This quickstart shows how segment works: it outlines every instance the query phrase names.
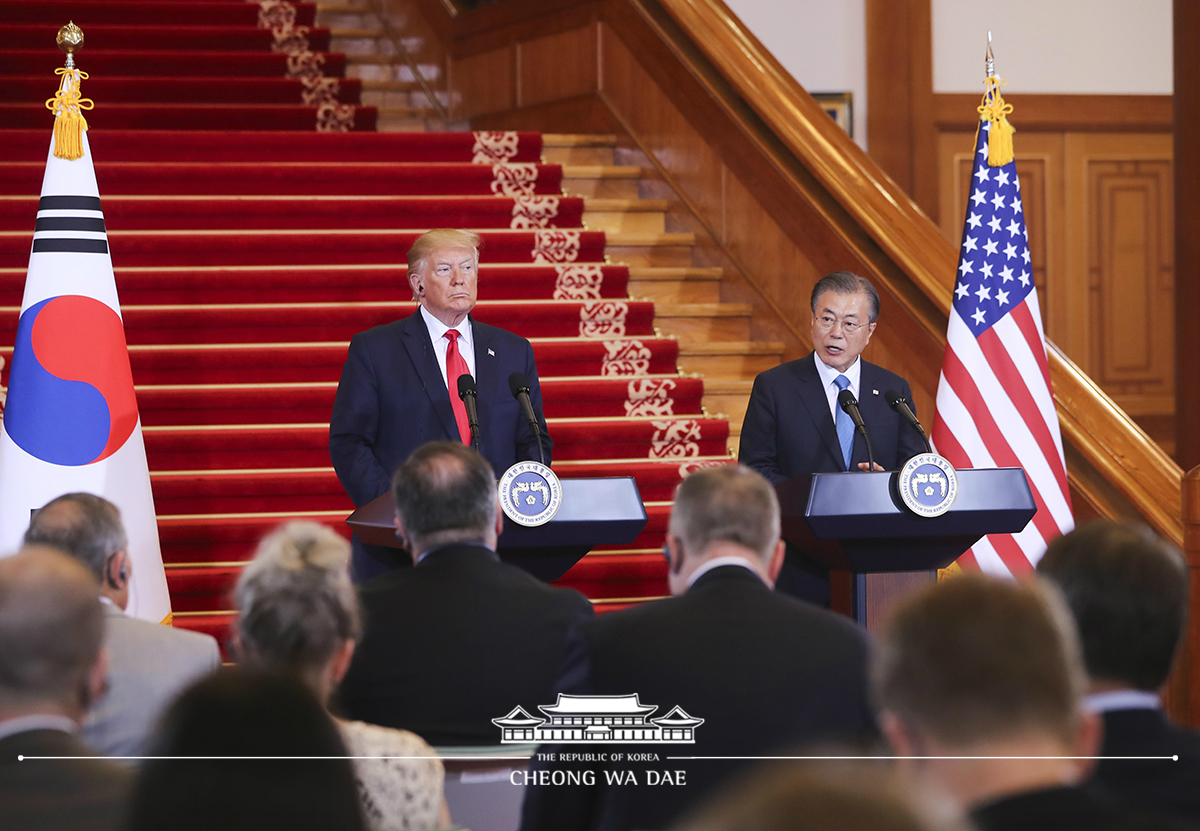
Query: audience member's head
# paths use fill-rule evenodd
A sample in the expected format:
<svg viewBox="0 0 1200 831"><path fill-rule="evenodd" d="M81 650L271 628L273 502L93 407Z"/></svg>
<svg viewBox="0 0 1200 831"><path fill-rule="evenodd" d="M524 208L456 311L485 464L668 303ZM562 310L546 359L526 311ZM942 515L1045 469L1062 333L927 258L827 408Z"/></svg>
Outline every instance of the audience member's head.
<svg viewBox="0 0 1200 831"><path fill-rule="evenodd" d="M455 543L482 543L494 549L502 526L495 476L490 464L476 451L457 441L429 442L416 449L396 472L393 481L397 529L415 559L423 552Z"/></svg>
<svg viewBox="0 0 1200 831"><path fill-rule="evenodd" d="M345 673L361 633L361 617L357 595L348 575L349 543L328 527L316 523L296 521L286 524L262 540L253 559L243 571L236 588L240 657L245 663L296 673L325 701Z"/></svg>
<svg viewBox="0 0 1200 831"><path fill-rule="evenodd" d="M261 831L266 828L293 831L354 831L364 828L353 772L336 725L312 692L290 676L246 669L226 670L199 682L183 693L164 715L151 754L158 757L211 757L200 759L158 758L147 763L138 777L131 809L130 831L213 831Z"/></svg>
<svg viewBox="0 0 1200 831"><path fill-rule="evenodd" d="M701 805L676 826L676 831L864 831L966 831L956 807L918 794L910 787L901 786L886 760L854 763L829 763L807 762L764 769L720 792L710 801Z"/></svg>
<svg viewBox="0 0 1200 831"><path fill-rule="evenodd" d="M1080 711L1085 678L1078 641L1070 615L1056 588L1039 580L1014 581L982 576L952 578L915 594L898 604L876 644L872 661L872 685L884 732L899 756L1057 757L1094 755L1098 737L1097 719ZM1086 773L1086 767L1067 759L1043 759L969 761L923 759L923 770L965 805L1014 792L1075 782Z"/></svg>
<svg viewBox="0 0 1200 831"><path fill-rule="evenodd" d="M108 664L102 648L104 619L94 580L79 563L59 551L41 546L29 546L19 554L0 560L0 720L28 714L58 714L80 721L93 701L102 693Z"/></svg>
<svg viewBox="0 0 1200 831"><path fill-rule="evenodd" d="M101 587L101 592L122 609L127 607L132 566L127 550L128 541L118 508L106 499L89 493L69 493L53 499L35 513L23 540L28 545L37 544L53 547L79 560L92 574Z"/></svg>
<svg viewBox="0 0 1200 831"><path fill-rule="evenodd" d="M683 480L677 489L669 523L667 546L670 562L669 582L673 595L686 591L690 576L707 561L716 557L735 556L744 559L769 583L773 584L782 564L784 545L780 539L780 509L774 489L759 473L740 465L721 465L698 470Z"/></svg>
<svg viewBox="0 0 1200 831"><path fill-rule="evenodd" d="M1055 583L1065 596L1079 630L1087 671L1094 690L1129 688L1155 692L1166 683L1186 620L1188 603L1188 570L1180 553L1146 529L1104 521L1086 525L1052 542L1037 568L1039 574Z"/></svg>

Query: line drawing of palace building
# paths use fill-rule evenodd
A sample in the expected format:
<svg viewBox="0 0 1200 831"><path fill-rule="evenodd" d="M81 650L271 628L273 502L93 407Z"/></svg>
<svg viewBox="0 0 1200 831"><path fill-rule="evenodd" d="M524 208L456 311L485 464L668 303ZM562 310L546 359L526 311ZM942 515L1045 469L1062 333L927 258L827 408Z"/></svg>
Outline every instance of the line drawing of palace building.
<svg viewBox="0 0 1200 831"><path fill-rule="evenodd" d="M677 705L665 715L650 720L649 715L658 709L658 705L642 704L636 693L627 695L605 695L582 696L560 694L555 704L537 706L549 719L531 715L518 705L505 717L491 719L502 731L502 743L695 743L694 731L705 719L690 716Z"/></svg>

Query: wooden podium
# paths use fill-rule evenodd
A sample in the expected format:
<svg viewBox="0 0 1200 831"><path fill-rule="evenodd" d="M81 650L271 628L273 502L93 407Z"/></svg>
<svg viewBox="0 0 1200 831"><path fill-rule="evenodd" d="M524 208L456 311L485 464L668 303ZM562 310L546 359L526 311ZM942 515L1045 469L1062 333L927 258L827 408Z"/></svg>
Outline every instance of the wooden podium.
<svg viewBox="0 0 1200 831"><path fill-rule="evenodd" d="M936 569L946 567L986 534L1020 532L1037 511L1025 473L1019 468L958 470L958 496L948 512L936 518L916 517L903 506L897 488L898 472L858 472L824 473L800 476L775 486L781 504L782 538L831 570L831 607L854 618L871 630L879 627L890 604L912 588L936 580Z"/></svg>
<svg viewBox="0 0 1200 831"><path fill-rule="evenodd" d="M649 522L635 479L631 477L599 478L561 479L562 504L555 516L544 525L533 528L518 525L506 516L503 531L498 539L497 552L503 560L519 566L547 582L558 579L594 547L600 545L621 545L633 542ZM394 526L395 507L389 492L353 511L346 522L362 542L400 549Z"/></svg>

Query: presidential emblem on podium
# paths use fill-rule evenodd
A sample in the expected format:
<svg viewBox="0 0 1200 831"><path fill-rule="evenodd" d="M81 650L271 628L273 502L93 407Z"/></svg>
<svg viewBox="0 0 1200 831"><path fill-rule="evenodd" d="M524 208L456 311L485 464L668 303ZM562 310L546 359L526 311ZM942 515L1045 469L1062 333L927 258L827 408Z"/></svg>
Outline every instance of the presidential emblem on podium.
<svg viewBox="0 0 1200 831"><path fill-rule="evenodd" d="M548 466L532 461L521 461L508 468L498 482L498 494L502 510L512 521L526 527L536 527L546 524L555 516L562 503L562 489L558 477Z"/></svg>
<svg viewBox="0 0 1200 831"><path fill-rule="evenodd" d="M935 453L922 453L911 458L900 471L897 478L897 489L903 505L910 511L918 516L930 518L943 515L951 508L958 494L959 486L957 472L948 460Z"/></svg>

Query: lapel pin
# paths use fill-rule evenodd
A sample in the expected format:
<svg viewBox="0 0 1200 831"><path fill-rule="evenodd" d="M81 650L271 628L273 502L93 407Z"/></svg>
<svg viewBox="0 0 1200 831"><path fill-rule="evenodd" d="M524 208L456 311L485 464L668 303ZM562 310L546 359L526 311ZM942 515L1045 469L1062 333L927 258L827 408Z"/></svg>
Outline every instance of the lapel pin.
<svg viewBox="0 0 1200 831"><path fill-rule="evenodd" d="M878 391L877 389L873 389L872 392L875 395L879 395Z"/></svg>
<svg viewBox="0 0 1200 831"><path fill-rule="evenodd" d="M489 347L487 351L489 356L495 357L495 352L490 348Z"/></svg>

